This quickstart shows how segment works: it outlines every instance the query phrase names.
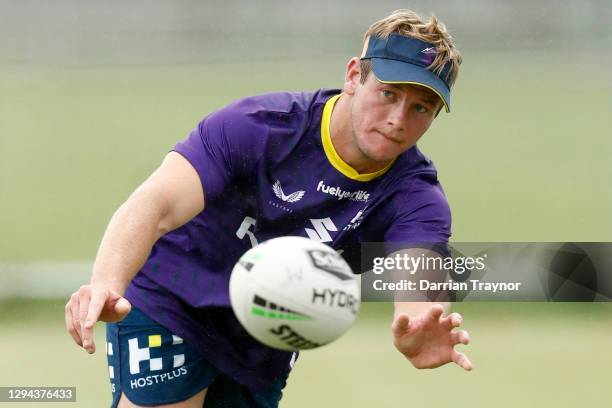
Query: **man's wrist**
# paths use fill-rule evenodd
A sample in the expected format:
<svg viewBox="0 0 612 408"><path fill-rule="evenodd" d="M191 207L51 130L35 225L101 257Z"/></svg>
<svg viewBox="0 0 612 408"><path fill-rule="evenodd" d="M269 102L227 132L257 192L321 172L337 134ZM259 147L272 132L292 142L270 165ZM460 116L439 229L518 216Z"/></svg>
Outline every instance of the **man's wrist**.
<svg viewBox="0 0 612 408"><path fill-rule="evenodd" d="M127 283L122 282L117 280L111 279L98 278L92 277L91 282L90 280L90 285L95 286L102 286L110 291L119 295L119 296L123 296L127 287Z"/></svg>

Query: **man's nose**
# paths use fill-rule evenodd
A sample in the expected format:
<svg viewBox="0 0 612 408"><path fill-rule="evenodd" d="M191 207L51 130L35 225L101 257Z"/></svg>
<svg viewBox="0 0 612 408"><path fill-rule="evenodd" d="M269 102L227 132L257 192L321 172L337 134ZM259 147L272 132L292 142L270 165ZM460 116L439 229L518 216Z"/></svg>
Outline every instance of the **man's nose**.
<svg viewBox="0 0 612 408"><path fill-rule="evenodd" d="M404 104L396 104L390 111L388 117L387 122L390 127L395 131L402 131L405 129L408 115Z"/></svg>

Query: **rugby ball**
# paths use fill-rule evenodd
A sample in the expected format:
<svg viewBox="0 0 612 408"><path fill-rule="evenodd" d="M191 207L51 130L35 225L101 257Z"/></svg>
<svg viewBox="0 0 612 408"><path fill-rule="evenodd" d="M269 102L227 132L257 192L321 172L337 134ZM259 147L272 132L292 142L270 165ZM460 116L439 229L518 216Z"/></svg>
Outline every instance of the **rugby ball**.
<svg viewBox="0 0 612 408"><path fill-rule="evenodd" d="M302 237L281 237L266 241L244 253L233 269L229 284L230 301L235 315L248 333L265 345L282 350L295 351L315 348L329 343L339 337L351 327L359 310L360 296L358 284L350 267L338 252L325 244Z"/></svg>

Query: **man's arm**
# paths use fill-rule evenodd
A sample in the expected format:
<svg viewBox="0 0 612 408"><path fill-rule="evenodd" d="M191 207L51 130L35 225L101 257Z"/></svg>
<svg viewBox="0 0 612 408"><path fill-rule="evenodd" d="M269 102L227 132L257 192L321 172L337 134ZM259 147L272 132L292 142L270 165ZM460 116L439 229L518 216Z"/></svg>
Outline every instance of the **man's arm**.
<svg viewBox="0 0 612 408"><path fill-rule="evenodd" d="M420 291L414 291L407 297L403 294L396 296L394 316L392 326L393 342L395 347L417 368L436 368L452 361L468 371L472 369L472 365L469 359L463 354L454 350L454 346L458 344L468 345L470 339L467 331L452 331L462 325L462 317L457 313L447 314L450 308L446 293L437 293L435 298L431 298L433 294ZM441 282L446 281L447 275L444 270L431 270L421 268L408 278L412 281L417 283L422 279ZM400 252L411 257L418 258L422 256L432 259L441 256L434 251L420 248L414 248ZM406 278L405 271L396 271L392 272L394 280L399 281Z"/></svg>
<svg viewBox="0 0 612 408"><path fill-rule="evenodd" d="M66 327L75 342L91 353L96 352L93 340L93 326L96 321L119 321L129 313L131 306L127 300L122 297L129 283L145 262L154 244L162 235L181 226L190 220L204 209L204 193L200 179L196 171L189 162L179 153L171 152L166 157L158 169L140 186L132 193L128 199L114 214L106 230L97 254L90 284L83 286L72 295L65 308Z"/></svg>

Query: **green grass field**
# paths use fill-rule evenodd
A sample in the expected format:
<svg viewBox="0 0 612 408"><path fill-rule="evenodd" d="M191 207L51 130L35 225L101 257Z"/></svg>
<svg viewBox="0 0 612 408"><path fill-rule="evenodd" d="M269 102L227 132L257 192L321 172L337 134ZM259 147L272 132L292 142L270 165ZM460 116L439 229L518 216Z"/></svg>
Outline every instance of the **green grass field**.
<svg viewBox="0 0 612 408"><path fill-rule="evenodd" d="M341 339L323 348L302 353L289 380L281 408L337 407L380 408L445 406L464 407L551 407L604 406L609 397L607 392L612 376L612 350L609 346L612 329L612 304L589 304L481 303L459 304L455 309L464 315L466 328L472 336L472 345L462 347L474 363L474 370L468 374L455 366L447 366L434 370L415 370L392 347L390 337L390 304L364 304L355 326ZM110 401L110 391L104 349L104 327L96 326L98 351L93 355L88 355L74 344L63 328L63 301L13 302L0 303L0 356L3 368L0 372L0 383L4 386L21 385L76 386L78 402L69 406L90 407L107 406ZM20 407L35 406L22 403Z"/></svg>

